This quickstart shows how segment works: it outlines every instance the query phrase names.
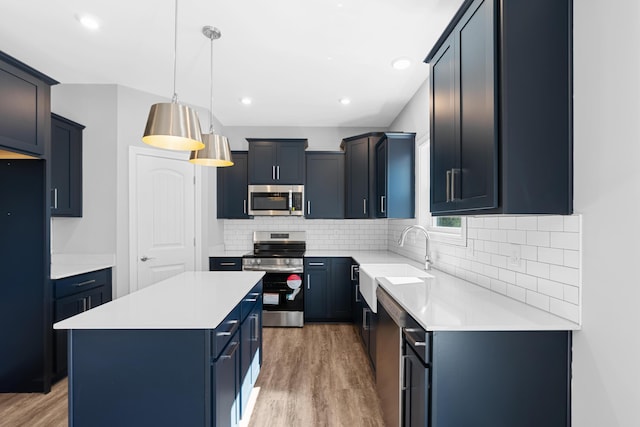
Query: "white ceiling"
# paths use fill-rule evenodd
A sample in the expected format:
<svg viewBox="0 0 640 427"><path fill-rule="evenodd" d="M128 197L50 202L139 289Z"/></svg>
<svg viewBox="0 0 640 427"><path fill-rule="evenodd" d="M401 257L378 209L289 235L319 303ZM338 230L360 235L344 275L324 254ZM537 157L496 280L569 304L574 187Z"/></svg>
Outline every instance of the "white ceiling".
<svg viewBox="0 0 640 427"><path fill-rule="evenodd" d="M222 38L214 42L214 113L224 126L388 126L428 76L428 67L422 61L460 5L461 0L178 0L178 20L177 91L180 102L209 107L210 63L211 41L201 33L202 26L211 25L222 30ZM115 83L170 98L173 93L174 0L0 0L0 49L62 83ZM95 16L102 25L98 31L88 31L79 24L76 16L85 12ZM399 57L408 57L413 63L407 71L392 70L391 62ZM250 96L254 103L247 107L238 101L243 96ZM347 96L353 101L345 107L337 101Z"/></svg>

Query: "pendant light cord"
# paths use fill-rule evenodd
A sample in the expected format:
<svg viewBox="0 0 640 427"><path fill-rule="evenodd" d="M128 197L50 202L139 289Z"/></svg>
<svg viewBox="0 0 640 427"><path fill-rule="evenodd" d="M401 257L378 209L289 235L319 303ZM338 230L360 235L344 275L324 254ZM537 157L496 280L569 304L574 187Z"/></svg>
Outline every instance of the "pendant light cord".
<svg viewBox="0 0 640 427"><path fill-rule="evenodd" d="M175 0L174 27L174 57L173 90L173 95L172 102L177 103L176 81L177 69L177 42L178 20L178 0Z"/></svg>
<svg viewBox="0 0 640 427"><path fill-rule="evenodd" d="M213 122L214 118L213 111L213 41L214 39L212 35L211 39L210 58L210 70L211 74L210 89L210 133L213 138L214 131L214 127Z"/></svg>

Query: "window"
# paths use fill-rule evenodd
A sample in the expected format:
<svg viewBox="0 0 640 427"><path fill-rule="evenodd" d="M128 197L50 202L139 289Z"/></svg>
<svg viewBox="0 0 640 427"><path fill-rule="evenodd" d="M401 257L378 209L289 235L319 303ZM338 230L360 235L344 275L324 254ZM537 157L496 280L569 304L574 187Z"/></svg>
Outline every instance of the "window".
<svg viewBox="0 0 640 427"><path fill-rule="evenodd" d="M445 216L431 216L429 206L430 200L429 145L428 136L419 141L418 154L419 171L418 194L417 201L419 222L427 227L431 240L456 245L463 246L467 246L466 235L466 218L458 216L447 217Z"/></svg>

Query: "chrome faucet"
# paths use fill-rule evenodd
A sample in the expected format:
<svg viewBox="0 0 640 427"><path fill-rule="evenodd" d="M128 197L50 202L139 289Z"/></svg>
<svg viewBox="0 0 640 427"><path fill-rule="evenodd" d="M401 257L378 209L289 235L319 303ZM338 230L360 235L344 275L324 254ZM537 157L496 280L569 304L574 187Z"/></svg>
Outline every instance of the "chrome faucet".
<svg viewBox="0 0 640 427"><path fill-rule="evenodd" d="M403 230L399 239L398 244L401 248L403 246L407 235L411 230L422 231L425 236L426 245L425 252L425 270L429 270L431 262L429 256L429 236L428 232L425 227L418 225L410 225Z"/></svg>

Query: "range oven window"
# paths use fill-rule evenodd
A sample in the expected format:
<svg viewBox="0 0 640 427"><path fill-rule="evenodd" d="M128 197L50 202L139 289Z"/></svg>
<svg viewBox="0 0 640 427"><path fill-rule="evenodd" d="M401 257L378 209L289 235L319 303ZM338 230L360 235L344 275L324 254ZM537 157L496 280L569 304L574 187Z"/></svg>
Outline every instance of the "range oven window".
<svg viewBox="0 0 640 427"><path fill-rule="evenodd" d="M287 273L266 273L263 279L263 310L268 311L303 311L304 306L303 297L304 284L303 281L303 274Z"/></svg>

